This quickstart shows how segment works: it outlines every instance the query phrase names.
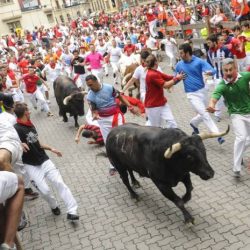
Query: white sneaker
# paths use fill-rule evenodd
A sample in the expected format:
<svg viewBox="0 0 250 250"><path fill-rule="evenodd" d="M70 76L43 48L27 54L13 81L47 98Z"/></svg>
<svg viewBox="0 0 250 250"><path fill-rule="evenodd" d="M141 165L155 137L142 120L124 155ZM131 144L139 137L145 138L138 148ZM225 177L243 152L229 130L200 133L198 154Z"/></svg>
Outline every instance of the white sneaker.
<svg viewBox="0 0 250 250"><path fill-rule="evenodd" d="M2 245L1 243L0 250L17 250L16 246L14 244L14 247L10 247L8 244L4 243Z"/></svg>
<svg viewBox="0 0 250 250"><path fill-rule="evenodd" d="M47 104L50 104L51 103L50 100L46 100Z"/></svg>

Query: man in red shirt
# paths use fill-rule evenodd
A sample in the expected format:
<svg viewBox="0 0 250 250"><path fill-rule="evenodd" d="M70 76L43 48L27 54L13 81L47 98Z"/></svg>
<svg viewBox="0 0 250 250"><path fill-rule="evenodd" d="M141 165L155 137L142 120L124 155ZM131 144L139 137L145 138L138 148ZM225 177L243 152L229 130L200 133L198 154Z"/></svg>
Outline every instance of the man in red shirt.
<svg viewBox="0 0 250 250"><path fill-rule="evenodd" d="M152 9L151 8L149 9L145 9L144 12L146 16L147 21L149 26L149 30L151 34L154 38L158 36L158 32L157 34L156 29L157 20L155 14L154 14Z"/></svg>
<svg viewBox="0 0 250 250"><path fill-rule="evenodd" d="M153 55L149 55L146 60L146 64L148 69L146 76L146 90L145 103L144 103L146 110L146 114L151 125L152 126L161 127L161 120L166 120L168 128L176 128L177 124L175 120L170 107L164 94L164 88L168 89L181 80L185 78L183 74L179 74L175 77L168 75L164 74L157 70L158 64L156 57Z"/></svg>
<svg viewBox="0 0 250 250"><path fill-rule="evenodd" d="M129 56L136 51L136 46L133 44L132 44L130 39L128 38L126 41L126 45L124 47L124 53L128 56Z"/></svg>
<svg viewBox="0 0 250 250"><path fill-rule="evenodd" d="M49 107L42 93L38 87L37 89L37 81L41 80L42 82L43 80L35 74L35 69L33 66L29 66L28 69L29 69L29 73L25 75L20 79L23 80L25 84L26 91L34 108L37 109L37 102L40 101L41 105L41 110L45 112L46 112L48 117L53 116L53 115L50 111Z"/></svg>

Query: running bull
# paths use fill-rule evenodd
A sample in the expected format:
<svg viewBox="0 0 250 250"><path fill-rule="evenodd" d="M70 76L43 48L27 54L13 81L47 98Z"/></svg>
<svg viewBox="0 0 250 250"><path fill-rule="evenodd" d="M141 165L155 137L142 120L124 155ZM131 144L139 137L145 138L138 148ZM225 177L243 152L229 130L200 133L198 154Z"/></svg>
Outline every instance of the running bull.
<svg viewBox="0 0 250 250"><path fill-rule="evenodd" d="M68 117L67 117L66 113L70 113L70 116L74 116L75 123L75 127L79 127L78 120L78 116L83 116L84 114L84 95L88 92L82 91L80 91L78 87L74 84L74 81L70 78L66 76L59 76L54 82L53 84L55 97L58 105L59 107L59 115L63 117L63 121L66 122L68 121Z"/></svg>
<svg viewBox="0 0 250 250"><path fill-rule="evenodd" d="M164 196L173 202L182 212L184 216L185 223L190 223L194 224L194 219L183 205L191 199L191 192L193 188L190 176L190 172L195 174L204 180L208 180L214 176L214 171L208 162L204 145L202 140L210 138L223 136L229 132L229 127L224 133L203 133L196 135L189 136L179 129L165 129L153 127L146 127L133 124L126 124L112 129L107 138L106 145L107 155L111 163L118 171L123 182L126 186L130 193L132 198L138 199L138 194L134 191L129 182L128 172L131 178L132 184L135 187L140 185L133 175L133 171L137 172L140 176L150 178ZM171 188L176 186L179 182L183 182L187 191L181 199Z"/></svg>

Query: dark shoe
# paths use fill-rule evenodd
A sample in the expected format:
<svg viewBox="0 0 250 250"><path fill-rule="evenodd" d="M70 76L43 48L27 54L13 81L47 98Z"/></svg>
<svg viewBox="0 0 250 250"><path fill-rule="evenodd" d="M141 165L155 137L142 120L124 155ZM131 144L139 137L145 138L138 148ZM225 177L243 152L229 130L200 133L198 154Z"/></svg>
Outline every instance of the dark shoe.
<svg viewBox="0 0 250 250"><path fill-rule="evenodd" d="M110 168L109 170L109 174L110 176L114 176L117 172L118 171L114 168Z"/></svg>
<svg viewBox="0 0 250 250"><path fill-rule="evenodd" d="M240 178L241 176L241 175L240 171L234 171L234 177L236 178Z"/></svg>
<svg viewBox="0 0 250 250"><path fill-rule="evenodd" d="M53 214L57 216L61 214L60 208L58 207L54 208L56 209L51 209Z"/></svg>
<svg viewBox="0 0 250 250"><path fill-rule="evenodd" d="M79 215L75 214L69 214L68 212L67 216L67 220L76 221L74 220L79 220Z"/></svg>
<svg viewBox="0 0 250 250"><path fill-rule="evenodd" d="M215 118L216 122L220 122L221 120L221 118L217 116L215 116Z"/></svg>
<svg viewBox="0 0 250 250"><path fill-rule="evenodd" d="M222 137L218 137L220 138L217 138L217 140L220 145L224 143L225 141Z"/></svg>
<svg viewBox="0 0 250 250"><path fill-rule="evenodd" d="M114 72L113 77L114 78L116 78L116 74Z"/></svg>
<svg viewBox="0 0 250 250"><path fill-rule="evenodd" d="M192 124L190 123L191 128L192 126L193 131L192 135L197 134L199 134L199 129Z"/></svg>
<svg viewBox="0 0 250 250"><path fill-rule="evenodd" d="M28 223L28 221L24 212L22 212L19 225L17 229L19 231L23 230L27 225Z"/></svg>
<svg viewBox="0 0 250 250"><path fill-rule="evenodd" d="M34 192L31 188L26 188L25 191L25 200L33 200L38 198L39 197L39 193L38 192Z"/></svg>

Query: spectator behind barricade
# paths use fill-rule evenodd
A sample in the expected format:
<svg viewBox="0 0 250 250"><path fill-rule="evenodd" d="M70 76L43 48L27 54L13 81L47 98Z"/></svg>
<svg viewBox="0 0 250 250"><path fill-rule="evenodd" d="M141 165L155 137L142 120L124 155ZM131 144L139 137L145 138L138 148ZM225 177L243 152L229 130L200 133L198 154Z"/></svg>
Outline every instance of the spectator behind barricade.
<svg viewBox="0 0 250 250"><path fill-rule="evenodd" d="M215 15L210 19L210 23L214 25L216 25L222 22L222 21L226 21L228 20L224 13L223 14L221 10L218 6L216 9Z"/></svg>
<svg viewBox="0 0 250 250"><path fill-rule="evenodd" d="M234 12L236 21L242 22L250 19L250 11L247 0L231 0L231 5L233 12Z"/></svg>
<svg viewBox="0 0 250 250"><path fill-rule="evenodd" d="M177 8L176 9L178 17L178 22L179 20L180 24L186 24L185 20L185 16L186 12L185 7L182 3L181 1L177 0L176 3Z"/></svg>

